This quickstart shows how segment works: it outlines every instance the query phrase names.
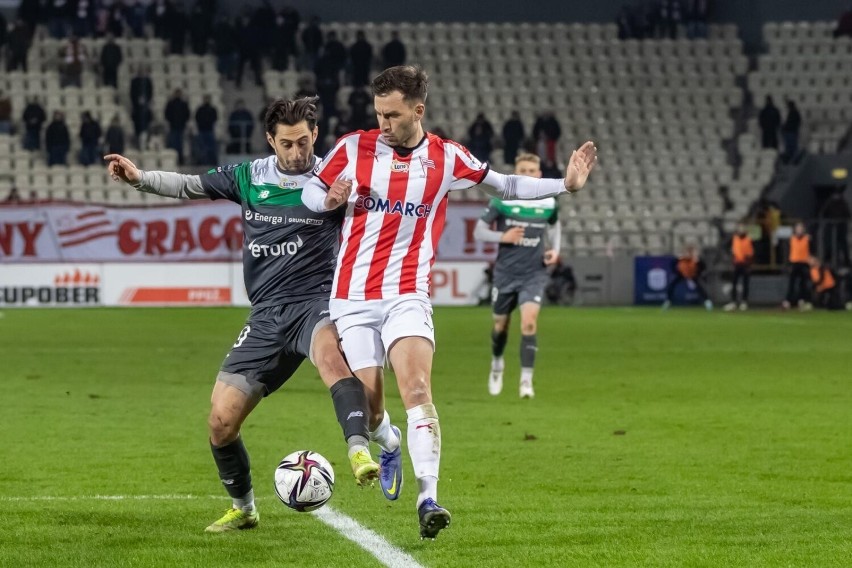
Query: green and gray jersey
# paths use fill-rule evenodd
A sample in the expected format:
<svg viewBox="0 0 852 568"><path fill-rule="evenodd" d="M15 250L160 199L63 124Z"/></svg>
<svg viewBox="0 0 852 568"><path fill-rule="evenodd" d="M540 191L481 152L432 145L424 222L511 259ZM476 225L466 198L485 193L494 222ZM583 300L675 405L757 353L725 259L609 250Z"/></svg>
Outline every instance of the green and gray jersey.
<svg viewBox="0 0 852 568"><path fill-rule="evenodd" d="M339 233L345 211L344 207L324 213L315 213L302 205L301 194L304 184L313 177L312 171L319 163L318 157L305 174L291 174L280 171L275 155L249 162L216 168L205 174L192 176L167 172L143 172L141 182L135 186L138 190L177 198L196 199L227 199L241 205L244 235L242 252L244 280L249 299L254 307L264 307L319 297L326 297L330 294L339 242Z"/></svg>
<svg viewBox="0 0 852 568"><path fill-rule="evenodd" d="M558 207L555 199L551 197L537 200L518 200L504 201L492 199L481 217L482 221L489 225L495 224L496 231L502 233L514 227L524 227L524 236L519 244L500 243L494 269L495 274L525 276L544 270L545 235L549 227L558 223Z"/></svg>

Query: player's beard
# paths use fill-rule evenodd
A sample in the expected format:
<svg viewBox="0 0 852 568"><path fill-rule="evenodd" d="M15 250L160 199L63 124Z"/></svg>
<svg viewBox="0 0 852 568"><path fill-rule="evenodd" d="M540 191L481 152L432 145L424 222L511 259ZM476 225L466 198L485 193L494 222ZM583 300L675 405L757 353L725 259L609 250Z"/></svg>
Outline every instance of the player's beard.
<svg viewBox="0 0 852 568"><path fill-rule="evenodd" d="M310 170L314 160L314 153L312 149L304 161L294 161L290 163L285 163L278 157L278 164L283 172L297 175L306 173Z"/></svg>

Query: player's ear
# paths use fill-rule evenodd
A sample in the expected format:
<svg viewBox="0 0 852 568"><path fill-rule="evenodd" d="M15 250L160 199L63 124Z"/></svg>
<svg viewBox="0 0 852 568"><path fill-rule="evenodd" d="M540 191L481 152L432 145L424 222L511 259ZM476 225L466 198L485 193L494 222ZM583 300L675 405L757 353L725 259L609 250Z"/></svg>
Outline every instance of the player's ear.
<svg viewBox="0 0 852 568"><path fill-rule="evenodd" d="M417 121L418 120L422 119L425 113L425 104L421 102L421 103L416 104L414 110Z"/></svg>
<svg viewBox="0 0 852 568"><path fill-rule="evenodd" d="M312 144L315 143L318 138L318 128L316 125L313 129L312 134Z"/></svg>
<svg viewBox="0 0 852 568"><path fill-rule="evenodd" d="M272 136L269 132L266 132L266 139L268 143L273 150L275 149L275 145L274 140Z"/></svg>

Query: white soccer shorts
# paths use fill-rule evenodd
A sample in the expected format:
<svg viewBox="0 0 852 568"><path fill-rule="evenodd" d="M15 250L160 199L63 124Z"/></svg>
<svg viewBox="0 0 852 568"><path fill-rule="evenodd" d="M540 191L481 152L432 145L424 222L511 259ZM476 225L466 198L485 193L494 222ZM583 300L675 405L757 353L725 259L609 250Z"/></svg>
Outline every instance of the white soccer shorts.
<svg viewBox="0 0 852 568"><path fill-rule="evenodd" d="M434 349L435 344L432 306L427 298L418 294L406 294L395 298L376 300L357 300L331 299L329 303L330 315L336 326L350 368L354 371L370 367L383 367L390 347L399 339L406 337L423 337L430 341Z"/></svg>

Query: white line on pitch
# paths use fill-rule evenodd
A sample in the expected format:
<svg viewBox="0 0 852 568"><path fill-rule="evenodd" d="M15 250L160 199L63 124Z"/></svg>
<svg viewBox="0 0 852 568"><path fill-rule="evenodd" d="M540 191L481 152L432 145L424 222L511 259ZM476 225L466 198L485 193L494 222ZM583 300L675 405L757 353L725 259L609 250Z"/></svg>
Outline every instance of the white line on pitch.
<svg viewBox="0 0 852 568"><path fill-rule="evenodd" d="M389 543L385 538L360 524L348 516L327 505L312 513L317 518L374 556L385 566L389 568L425 568L421 564L402 550Z"/></svg>
<svg viewBox="0 0 852 568"><path fill-rule="evenodd" d="M186 500L209 499L223 499L221 495L216 496L210 495L188 495L102 495L78 496L0 496L0 502L46 501L87 501L98 500L107 501L130 500Z"/></svg>

